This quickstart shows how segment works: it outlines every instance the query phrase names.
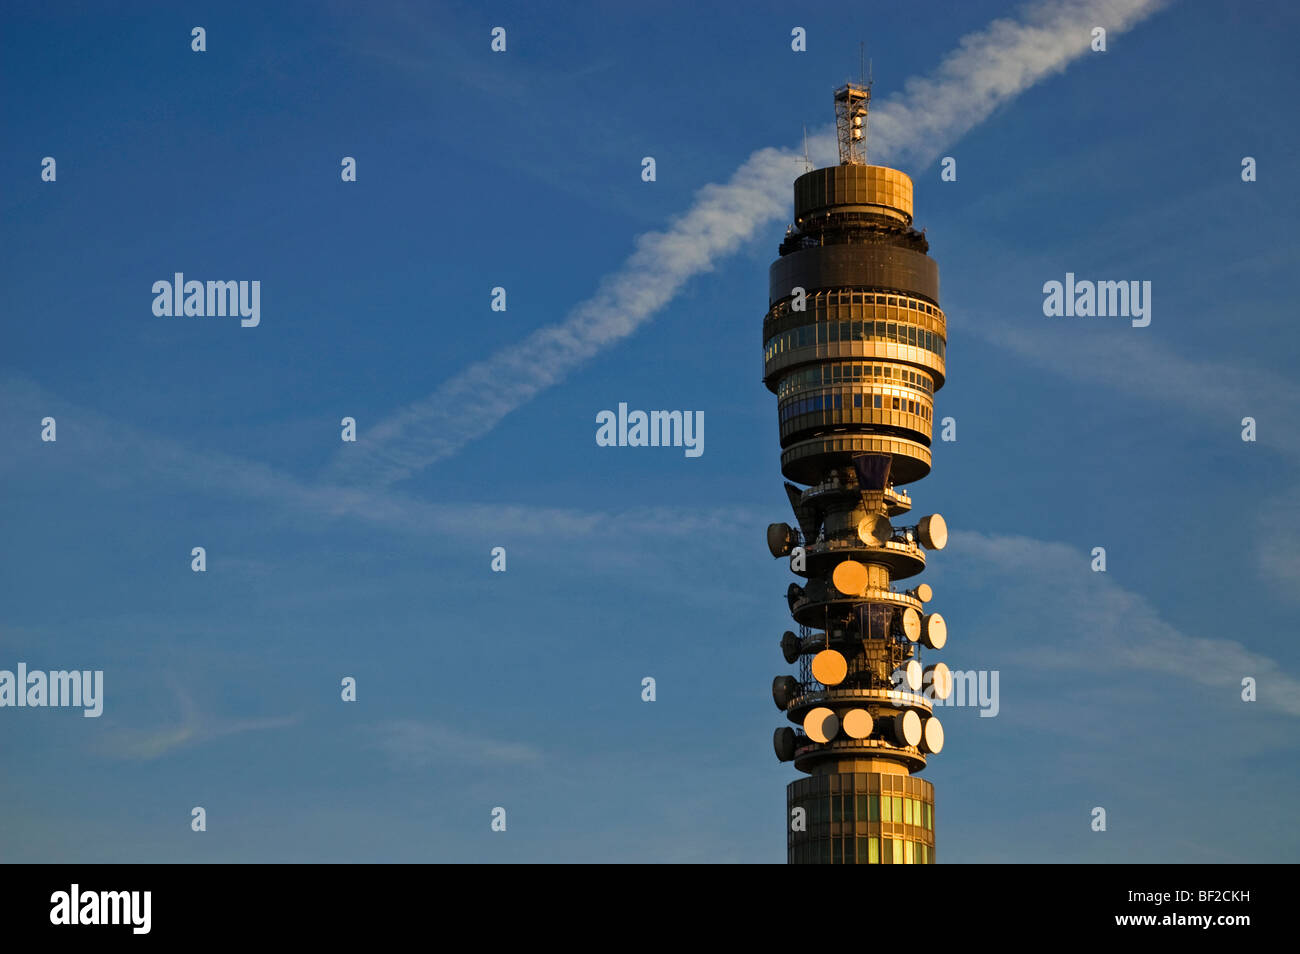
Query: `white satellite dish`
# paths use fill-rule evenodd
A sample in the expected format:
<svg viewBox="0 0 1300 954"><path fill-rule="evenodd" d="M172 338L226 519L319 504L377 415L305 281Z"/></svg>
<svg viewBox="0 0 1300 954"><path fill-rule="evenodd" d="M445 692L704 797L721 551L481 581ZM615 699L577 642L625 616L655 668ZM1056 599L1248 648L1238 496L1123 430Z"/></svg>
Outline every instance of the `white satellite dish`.
<svg viewBox="0 0 1300 954"><path fill-rule="evenodd" d="M862 542L870 546L883 546L893 536L893 529L887 516L883 514L875 514L863 518L858 525L858 534Z"/></svg>
<svg viewBox="0 0 1300 954"><path fill-rule="evenodd" d="M925 752L937 754L942 751L944 740L944 732L941 724L937 718L931 717L924 722L920 748Z"/></svg>
<svg viewBox="0 0 1300 954"><path fill-rule="evenodd" d="M844 656L836 650L825 649L815 655L811 664L811 668L814 678L824 686L832 686L837 685L843 681L847 674L847 663Z"/></svg>
<svg viewBox="0 0 1300 954"><path fill-rule="evenodd" d="M922 631L921 640L924 645L933 649L942 649L946 643L947 637L946 624L942 616L938 613L932 613L925 616L922 621Z"/></svg>
<svg viewBox="0 0 1300 954"><path fill-rule="evenodd" d="M917 691L921 688L923 671L919 662L913 659L899 666L892 674L892 684L895 690L900 691L910 690Z"/></svg>
<svg viewBox="0 0 1300 954"><path fill-rule="evenodd" d="M939 513L923 517L917 528L921 543L929 550L942 550L946 545L948 538L948 531L943 517Z"/></svg>
<svg viewBox="0 0 1300 954"><path fill-rule="evenodd" d="M895 716L889 720L889 733L892 740L897 746L916 746L921 741L923 732L920 718L915 711L910 709Z"/></svg>
<svg viewBox="0 0 1300 954"><path fill-rule="evenodd" d="M921 615L915 608L909 607L902 612L900 621L902 630L907 639L912 642L917 642L920 638L922 630L922 620Z"/></svg>
<svg viewBox="0 0 1300 954"><path fill-rule="evenodd" d="M907 595L911 596L923 603L931 600L933 596L933 591L929 584L922 583L912 589L907 591Z"/></svg>
<svg viewBox="0 0 1300 954"><path fill-rule="evenodd" d="M914 692L920 691L922 686L923 670L918 660L911 659L902 667L904 672L906 685Z"/></svg>
<svg viewBox="0 0 1300 954"><path fill-rule="evenodd" d="M929 695L933 698L941 701L947 699L951 696L953 688L953 678L950 670L943 662L924 667L924 680L930 686Z"/></svg>
<svg viewBox="0 0 1300 954"><path fill-rule="evenodd" d="M832 574L832 581L837 590L844 595L853 596L861 596L868 583L868 570L864 564L851 560L845 560L837 565Z"/></svg>
<svg viewBox="0 0 1300 954"><path fill-rule="evenodd" d="M837 716L830 708L818 707L809 711L804 718L803 727L809 738L818 743L827 743L836 735L839 729L839 721Z"/></svg>
<svg viewBox="0 0 1300 954"><path fill-rule="evenodd" d="M873 719L869 712L863 709L852 709L845 713L841 723L845 734L854 739L864 739L870 736L874 727Z"/></svg>

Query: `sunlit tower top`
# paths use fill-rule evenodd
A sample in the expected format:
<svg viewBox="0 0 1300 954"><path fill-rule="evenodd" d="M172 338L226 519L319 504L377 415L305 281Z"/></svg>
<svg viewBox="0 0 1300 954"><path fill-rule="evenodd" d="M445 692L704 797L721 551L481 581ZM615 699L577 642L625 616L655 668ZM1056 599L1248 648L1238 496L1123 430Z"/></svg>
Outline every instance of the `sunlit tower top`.
<svg viewBox="0 0 1300 954"><path fill-rule="evenodd" d="M866 165L867 121L872 85L870 81L864 83L847 83L834 93L840 165Z"/></svg>

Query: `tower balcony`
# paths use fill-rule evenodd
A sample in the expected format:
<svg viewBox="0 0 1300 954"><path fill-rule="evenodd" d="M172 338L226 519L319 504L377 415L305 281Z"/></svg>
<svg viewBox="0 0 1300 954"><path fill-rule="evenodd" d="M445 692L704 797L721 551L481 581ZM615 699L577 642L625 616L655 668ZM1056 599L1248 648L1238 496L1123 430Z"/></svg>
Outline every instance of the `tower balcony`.
<svg viewBox="0 0 1300 954"><path fill-rule="evenodd" d="M926 755L914 746L899 747L884 739L872 738L865 739L837 738L827 743L816 743L801 733L796 733L795 750L793 762L796 769L811 774L816 772L819 763L859 759L886 759L901 763L912 773L921 771L927 763Z"/></svg>
<svg viewBox="0 0 1300 954"><path fill-rule="evenodd" d="M803 491L801 502L825 510L832 509L831 504L838 501L846 501L853 507L864 501L870 501L868 509L875 511L883 510L890 517L902 515L912 509L911 497L904 488L891 486L880 490L863 490L859 485L855 476L850 478L839 473L833 473Z"/></svg>
<svg viewBox="0 0 1300 954"><path fill-rule="evenodd" d="M874 718L877 712L884 711L892 715L906 708L913 708L926 717L933 715L933 703L922 694L908 690L845 688L841 686L827 688L812 680L801 686L801 694L794 697L786 711L788 719L797 725L802 725L804 717L810 709L821 706L839 710L845 708L865 708L872 712Z"/></svg>
<svg viewBox="0 0 1300 954"><path fill-rule="evenodd" d="M851 538L823 538L805 545L805 552L808 562L808 575L813 576L848 558L862 563L882 565L887 568L891 579L900 580L918 575L925 569L926 559L925 550L915 541L891 540L879 545L868 545L855 535ZM902 594L887 590L870 589L867 593L880 595L868 597L883 602L894 602L904 607L917 603L916 609L920 610L919 602ZM867 597L857 597L858 602ZM831 587L832 594L838 592Z"/></svg>
<svg viewBox="0 0 1300 954"><path fill-rule="evenodd" d="M862 433L835 432L808 437L784 448L781 457L782 474L789 480L801 484L815 484L831 471L850 467L854 457L864 454L887 454L892 456L891 477L895 485L911 483L926 476L931 468L931 452L926 444L908 437Z"/></svg>

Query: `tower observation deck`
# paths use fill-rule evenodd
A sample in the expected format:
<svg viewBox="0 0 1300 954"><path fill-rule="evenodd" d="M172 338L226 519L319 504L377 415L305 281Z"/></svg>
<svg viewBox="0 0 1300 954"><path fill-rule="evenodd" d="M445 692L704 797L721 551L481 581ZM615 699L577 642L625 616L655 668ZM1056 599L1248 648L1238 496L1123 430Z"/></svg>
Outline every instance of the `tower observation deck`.
<svg viewBox="0 0 1300 954"><path fill-rule="evenodd" d="M944 647L947 636L943 617L928 610L932 591L924 582L904 591L894 584L924 571L927 550L941 550L948 540L945 522L937 513L910 523L911 498L904 487L929 473L935 395L945 382L946 320L939 304L938 272L923 234L913 228L913 181L899 170L865 164L866 124L871 86L850 83L835 92L840 165L806 172L794 182L794 217L770 270L769 307L763 323L764 383L777 397L782 467L795 524L769 525L768 549L802 579L788 587L787 599L797 630L784 633L780 651L799 674L775 677L772 700L792 724L775 730L775 755L809 776L790 782L786 795L789 863L933 863L936 857L933 785L915 776L943 746L943 730L933 705L952 694L952 675L944 663L921 658Z"/></svg>

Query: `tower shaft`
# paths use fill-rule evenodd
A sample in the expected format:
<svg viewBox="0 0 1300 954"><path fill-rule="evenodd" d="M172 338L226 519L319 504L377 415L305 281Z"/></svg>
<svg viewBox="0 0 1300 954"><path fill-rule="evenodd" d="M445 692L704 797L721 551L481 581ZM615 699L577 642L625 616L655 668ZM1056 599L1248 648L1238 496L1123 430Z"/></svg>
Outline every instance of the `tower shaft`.
<svg viewBox="0 0 1300 954"><path fill-rule="evenodd" d="M942 518L934 514L913 525L893 521L912 509L906 486L930 471L934 398L945 381L946 319L939 305L938 272L924 236L912 227L912 180L897 170L865 164L865 115L870 90L850 85L835 93L842 163L801 175L794 183L795 219L770 270L769 309L764 320L764 384L777 395L782 470L797 526L769 526L768 543L774 556L788 556L801 581L790 585L786 598L798 629L783 636L782 652L799 673L774 679L773 699L795 727L776 730L777 756L807 775L787 787L789 862L926 863L935 861L933 785L915 776L942 747L944 734L932 707L951 693L951 672L921 657L946 644L946 623L925 607L932 595L927 584L904 591L894 584L924 571L927 551L944 547L947 530Z"/></svg>

